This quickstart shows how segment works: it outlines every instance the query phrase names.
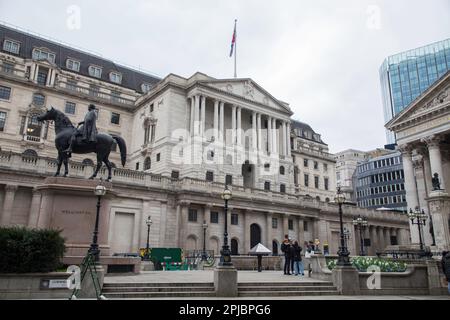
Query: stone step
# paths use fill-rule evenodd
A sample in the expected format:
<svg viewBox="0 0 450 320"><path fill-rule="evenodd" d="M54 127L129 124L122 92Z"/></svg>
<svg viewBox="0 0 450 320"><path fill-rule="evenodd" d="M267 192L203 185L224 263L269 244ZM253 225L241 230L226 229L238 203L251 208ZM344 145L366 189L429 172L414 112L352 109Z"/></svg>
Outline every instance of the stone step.
<svg viewBox="0 0 450 320"><path fill-rule="evenodd" d="M105 282L104 284L104 288L117 287L205 287L209 288L210 287L214 287L214 283L187 283L189 282L183 283L154 283L146 282L148 283L135 282L111 283Z"/></svg>
<svg viewBox="0 0 450 320"><path fill-rule="evenodd" d="M140 286L140 287L133 286L127 287L114 287L103 287L102 293L117 293L140 292L196 292L200 291L201 292L205 292L214 291L214 287L173 287L175 286L169 287L154 286L144 287Z"/></svg>
<svg viewBox="0 0 450 320"><path fill-rule="evenodd" d="M333 286L333 282L329 282L325 281L321 282L317 281L319 282L244 282L238 283L238 287L242 286L263 287L289 287L320 286Z"/></svg>
<svg viewBox="0 0 450 320"><path fill-rule="evenodd" d="M216 296L214 291L205 291L191 292L187 291L179 292L175 291L173 292L134 292L104 293L105 297L109 299L134 299L151 298L174 297L214 297Z"/></svg>
<svg viewBox="0 0 450 320"><path fill-rule="evenodd" d="M307 291L302 290L292 291L274 291L270 290L272 291L239 291L238 294L239 297L263 297L286 296L309 296L330 295L338 295L338 292L334 290Z"/></svg>
<svg viewBox="0 0 450 320"><path fill-rule="evenodd" d="M332 290L337 291L336 287L332 286L303 286L299 287L287 286L271 287L251 286L239 286L238 289L239 292L248 292L253 291L251 292L260 291L274 291L272 292L279 291L334 291Z"/></svg>

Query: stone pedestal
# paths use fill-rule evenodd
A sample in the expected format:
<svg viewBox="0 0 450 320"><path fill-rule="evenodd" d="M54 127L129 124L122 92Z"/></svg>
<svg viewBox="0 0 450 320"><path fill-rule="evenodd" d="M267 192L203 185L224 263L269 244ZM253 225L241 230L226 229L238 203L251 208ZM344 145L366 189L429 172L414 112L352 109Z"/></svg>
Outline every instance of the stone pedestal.
<svg viewBox="0 0 450 320"><path fill-rule="evenodd" d="M429 294L432 295L438 295L443 294L443 292L441 284L441 280L439 271L440 265L440 261L432 260L434 259L430 259L426 261L427 270L428 282Z"/></svg>
<svg viewBox="0 0 450 320"><path fill-rule="evenodd" d="M143 261L142 260L140 269L141 273L143 271L152 271L156 270L154 268L154 263L151 261Z"/></svg>
<svg viewBox="0 0 450 320"><path fill-rule="evenodd" d="M237 297L238 293L237 270L232 266L217 266L214 271L214 284L216 296L221 297Z"/></svg>
<svg viewBox="0 0 450 320"><path fill-rule="evenodd" d="M43 184L36 187L36 191L42 193L42 200L38 212L38 221L37 226L40 228L50 228L62 230L62 235L66 240L66 255L83 256L85 255L92 241L97 209L97 197L94 193L94 189L101 182L98 180L90 180L73 178L53 177L47 177ZM109 205L111 197L114 196L111 182L104 182L102 183L107 189L106 195L102 197L99 219L99 224L98 243L101 251L100 255L109 255L108 233L109 231Z"/></svg>
<svg viewBox="0 0 450 320"><path fill-rule="evenodd" d="M97 299L96 291L94 285L94 284L90 271L88 270L82 282L81 283L81 289L78 294L76 298L89 299ZM98 280L99 278L100 289L100 291L103 286L104 280L105 270L101 265L97 265L96 267L97 275Z"/></svg>
<svg viewBox="0 0 450 320"><path fill-rule="evenodd" d="M450 210L450 195L442 190L431 191L428 198L426 199L429 205L433 226L433 230L434 234L436 247L438 251L450 250L450 232L449 228Z"/></svg>
<svg viewBox="0 0 450 320"><path fill-rule="evenodd" d="M351 266L336 266L332 271L332 275L333 283L337 288L338 292L343 295L356 295L360 294L359 279L359 272L355 267Z"/></svg>

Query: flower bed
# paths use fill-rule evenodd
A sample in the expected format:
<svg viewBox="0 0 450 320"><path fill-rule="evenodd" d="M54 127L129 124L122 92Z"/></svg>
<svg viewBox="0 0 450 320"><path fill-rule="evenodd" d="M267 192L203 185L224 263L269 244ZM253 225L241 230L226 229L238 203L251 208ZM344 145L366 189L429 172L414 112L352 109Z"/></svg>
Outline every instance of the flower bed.
<svg viewBox="0 0 450 320"><path fill-rule="evenodd" d="M388 260L387 259L367 257L356 257L350 258L351 264L355 267L361 272L366 272L369 267L374 266L379 267L381 272L405 272L407 267L406 263ZM332 270L337 264L337 259L327 261L327 265L328 269Z"/></svg>

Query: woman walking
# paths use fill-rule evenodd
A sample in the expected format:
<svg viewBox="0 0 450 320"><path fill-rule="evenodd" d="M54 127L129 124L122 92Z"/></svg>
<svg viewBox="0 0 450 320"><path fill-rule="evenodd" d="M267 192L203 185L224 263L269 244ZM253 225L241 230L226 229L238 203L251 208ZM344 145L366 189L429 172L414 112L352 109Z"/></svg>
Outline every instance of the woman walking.
<svg viewBox="0 0 450 320"><path fill-rule="evenodd" d="M294 263L294 271L295 275L297 275L302 274L300 275L304 276L304 268L301 255L302 248L299 245L297 241L295 241L293 246L294 250L294 259L293 257Z"/></svg>

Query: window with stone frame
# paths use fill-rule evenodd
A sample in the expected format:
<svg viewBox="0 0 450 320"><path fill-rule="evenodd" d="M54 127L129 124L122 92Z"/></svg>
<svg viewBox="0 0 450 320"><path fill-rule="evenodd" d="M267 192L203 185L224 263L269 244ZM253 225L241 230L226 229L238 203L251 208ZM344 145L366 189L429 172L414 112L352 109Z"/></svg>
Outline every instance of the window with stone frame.
<svg viewBox="0 0 450 320"><path fill-rule="evenodd" d="M79 61L72 59L68 58L66 61L66 68L73 71L78 72L80 71L80 61Z"/></svg>
<svg viewBox="0 0 450 320"><path fill-rule="evenodd" d="M210 214L210 223L218 224L219 222L219 213L215 211L211 211Z"/></svg>
<svg viewBox="0 0 450 320"><path fill-rule="evenodd" d="M231 225L238 225L238 221L239 215L236 213L232 213L231 216Z"/></svg>
<svg viewBox="0 0 450 320"><path fill-rule="evenodd" d="M304 159L304 167L308 167L309 162L308 159Z"/></svg>
<svg viewBox="0 0 450 320"><path fill-rule="evenodd" d="M45 96L43 94L39 93L34 93L33 96L33 104L37 106L44 106L45 102Z"/></svg>
<svg viewBox="0 0 450 320"><path fill-rule="evenodd" d="M20 52L20 42L8 39L5 39L3 45L3 50L13 54L19 54Z"/></svg>
<svg viewBox="0 0 450 320"><path fill-rule="evenodd" d="M161 158L161 154L159 152L156 156L156 161L159 162L160 162Z"/></svg>
<svg viewBox="0 0 450 320"><path fill-rule="evenodd" d="M288 230L294 230L294 221L291 219L289 219L288 222Z"/></svg>
<svg viewBox="0 0 450 320"><path fill-rule="evenodd" d="M266 191L270 191L270 183L271 185L270 181L265 181L264 186L264 190Z"/></svg>
<svg viewBox="0 0 450 320"><path fill-rule="evenodd" d="M197 210L195 209L189 209L188 214L188 221L191 222L197 222Z"/></svg>
<svg viewBox="0 0 450 320"><path fill-rule="evenodd" d="M179 179L179 171L173 170L171 173L171 178L174 179Z"/></svg>
<svg viewBox="0 0 450 320"><path fill-rule="evenodd" d="M309 187L309 176L308 174L304 174L304 183L305 187Z"/></svg>
<svg viewBox="0 0 450 320"><path fill-rule="evenodd" d="M280 193L286 193L286 185L284 184L280 184Z"/></svg>
<svg viewBox="0 0 450 320"><path fill-rule="evenodd" d="M144 161L144 170L148 170L151 169L151 159L150 157L146 157Z"/></svg>
<svg viewBox="0 0 450 320"><path fill-rule="evenodd" d="M5 128L6 120L7 113L5 112L0 112L0 131L3 132Z"/></svg>
<svg viewBox="0 0 450 320"><path fill-rule="evenodd" d="M284 166L280 166L279 170L280 174L280 175L284 175L285 173L285 167Z"/></svg>
<svg viewBox="0 0 450 320"><path fill-rule="evenodd" d="M314 179L314 184L316 189L319 189L319 176L315 176Z"/></svg>
<svg viewBox="0 0 450 320"><path fill-rule="evenodd" d="M325 190L329 190L329 179L328 178L324 178L324 188Z"/></svg>
<svg viewBox="0 0 450 320"><path fill-rule="evenodd" d="M3 100L10 100L11 94L11 89L10 87L2 86L0 84L0 99Z"/></svg>
<svg viewBox="0 0 450 320"><path fill-rule="evenodd" d="M88 72L90 76L98 78L101 78L102 70L102 68L98 66L90 65L88 69Z"/></svg>
<svg viewBox="0 0 450 320"><path fill-rule="evenodd" d="M214 181L214 172L212 171L207 171L206 174L206 181L210 181L210 182Z"/></svg>
<svg viewBox="0 0 450 320"><path fill-rule="evenodd" d="M318 162L319 161L314 161L314 169L317 170L318 170L319 165Z"/></svg>
<svg viewBox="0 0 450 320"><path fill-rule="evenodd" d="M272 218L272 227L273 229L277 229L278 227L278 219L276 218Z"/></svg>
<svg viewBox="0 0 450 320"><path fill-rule="evenodd" d="M66 101L65 106L65 113L74 115L76 112L76 104L72 102L68 101Z"/></svg>
<svg viewBox="0 0 450 320"><path fill-rule="evenodd" d="M309 225L308 226L308 221L303 221L303 227L304 231L306 231L307 233L308 229Z"/></svg>
<svg viewBox="0 0 450 320"><path fill-rule="evenodd" d="M226 175L225 180L225 184L228 185L232 185L233 181L233 179L232 175Z"/></svg>
<svg viewBox="0 0 450 320"><path fill-rule="evenodd" d="M117 113L112 112L111 115L111 123L114 124L119 125L120 123L120 115L121 114Z"/></svg>

